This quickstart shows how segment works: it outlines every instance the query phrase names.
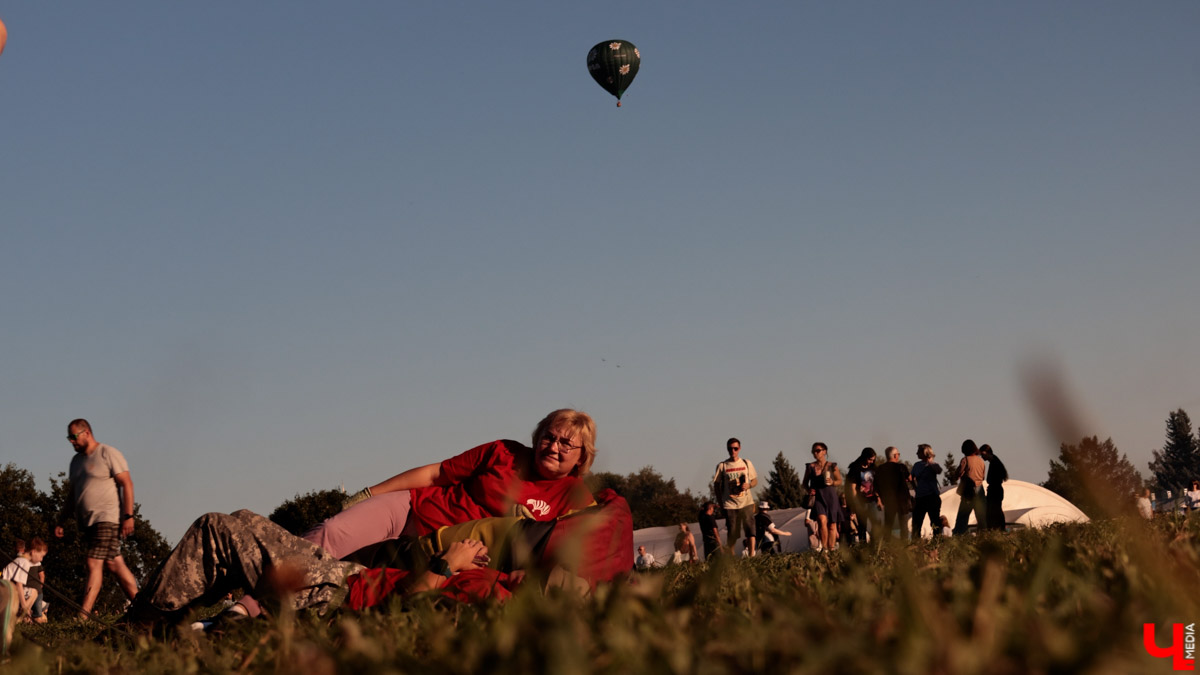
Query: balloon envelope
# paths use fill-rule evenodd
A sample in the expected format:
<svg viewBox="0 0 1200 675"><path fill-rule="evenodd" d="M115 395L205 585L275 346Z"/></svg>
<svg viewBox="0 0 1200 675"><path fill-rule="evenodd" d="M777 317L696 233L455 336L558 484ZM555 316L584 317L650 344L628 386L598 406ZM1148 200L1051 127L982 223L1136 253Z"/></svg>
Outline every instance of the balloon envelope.
<svg viewBox="0 0 1200 675"><path fill-rule="evenodd" d="M7 35L7 31L3 21L0 21L0 54L2 54L6 43Z"/></svg>
<svg viewBox="0 0 1200 675"><path fill-rule="evenodd" d="M640 52L631 42L620 40L609 40L597 44L588 52L587 63L589 73L598 84L619 100L638 72L640 64Z"/></svg>

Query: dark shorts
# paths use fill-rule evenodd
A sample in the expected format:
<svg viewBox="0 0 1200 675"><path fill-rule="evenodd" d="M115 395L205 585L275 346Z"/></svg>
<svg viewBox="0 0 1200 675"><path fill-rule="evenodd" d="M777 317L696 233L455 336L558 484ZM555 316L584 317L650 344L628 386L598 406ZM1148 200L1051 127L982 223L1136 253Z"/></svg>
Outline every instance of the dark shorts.
<svg viewBox="0 0 1200 675"><path fill-rule="evenodd" d="M119 526L114 523L100 522L87 528L85 534L86 557L108 561L120 556L120 547Z"/></svg>

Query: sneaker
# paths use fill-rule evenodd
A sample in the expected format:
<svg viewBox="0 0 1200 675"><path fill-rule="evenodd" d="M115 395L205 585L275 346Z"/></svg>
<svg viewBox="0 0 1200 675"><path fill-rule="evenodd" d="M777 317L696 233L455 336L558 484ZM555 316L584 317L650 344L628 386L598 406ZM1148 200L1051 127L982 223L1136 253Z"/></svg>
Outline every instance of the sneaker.
<svg viewBox="0 0 1200 675"><path fill-rule="evenodd" d="M244 613L231 610L226 610L208 620L192 623L192 629L214 635L222 635L239 626L248 625L251 621L251 617Z"/></svg>

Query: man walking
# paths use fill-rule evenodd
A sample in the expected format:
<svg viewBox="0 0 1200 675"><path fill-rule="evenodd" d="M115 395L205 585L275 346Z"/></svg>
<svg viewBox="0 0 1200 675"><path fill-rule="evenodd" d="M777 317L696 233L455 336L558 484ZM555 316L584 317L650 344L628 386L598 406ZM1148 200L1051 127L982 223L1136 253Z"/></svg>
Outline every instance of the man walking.
<svg viewBox="0 0 1200 675"><path fill-rule="evenodd" d="M754 501L751 489L757 486L757 474L751 461L740 458L741 441L736 438L730 438L727 442L728 459L718 464L713 479L717 497L721 502L726 514L727 538L727 548L732 555L738 536L744 536L748 541L747 549L751 557L755 554L754 510Z"/></svg>
<svg viewBox="0 0 1200 675"><path fill-rule="evenodd" d="M74 513L85 540L87 581L81 616L89 616L98 596L105 568L114 574L122 590L131 601L137 594L136 581L120 553L120 539L132 535L134 528L134 491L127 461L118 450L95 440L89 421L76 418L68 424L68 438L76 453L70 464L69 477L71 488L69 507ZM59 525L54 534L63 537L63 528Z"/></svg>

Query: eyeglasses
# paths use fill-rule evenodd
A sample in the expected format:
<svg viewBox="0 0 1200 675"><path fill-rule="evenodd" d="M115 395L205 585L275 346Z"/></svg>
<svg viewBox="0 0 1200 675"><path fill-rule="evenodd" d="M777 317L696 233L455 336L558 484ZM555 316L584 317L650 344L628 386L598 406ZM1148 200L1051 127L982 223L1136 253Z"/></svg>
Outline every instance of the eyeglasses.
<svg viewBox="0 0 1200 675"><path fill-rule="evenodd" d="M556 443L558 443L560 447L567 451L577 450L581 450L583 446L574 446L570 444L569 439L558 437L550 433L545 433L540 441L548 447L552 446Z"/></svg>
<svg viewBox="0 0 1200 675"><path fill-rule="evenodd" d="M74 441L78 439L79 437L83 432L78 433L80 434L68 434L67 436L67 440L70 441Z"/></svg>

